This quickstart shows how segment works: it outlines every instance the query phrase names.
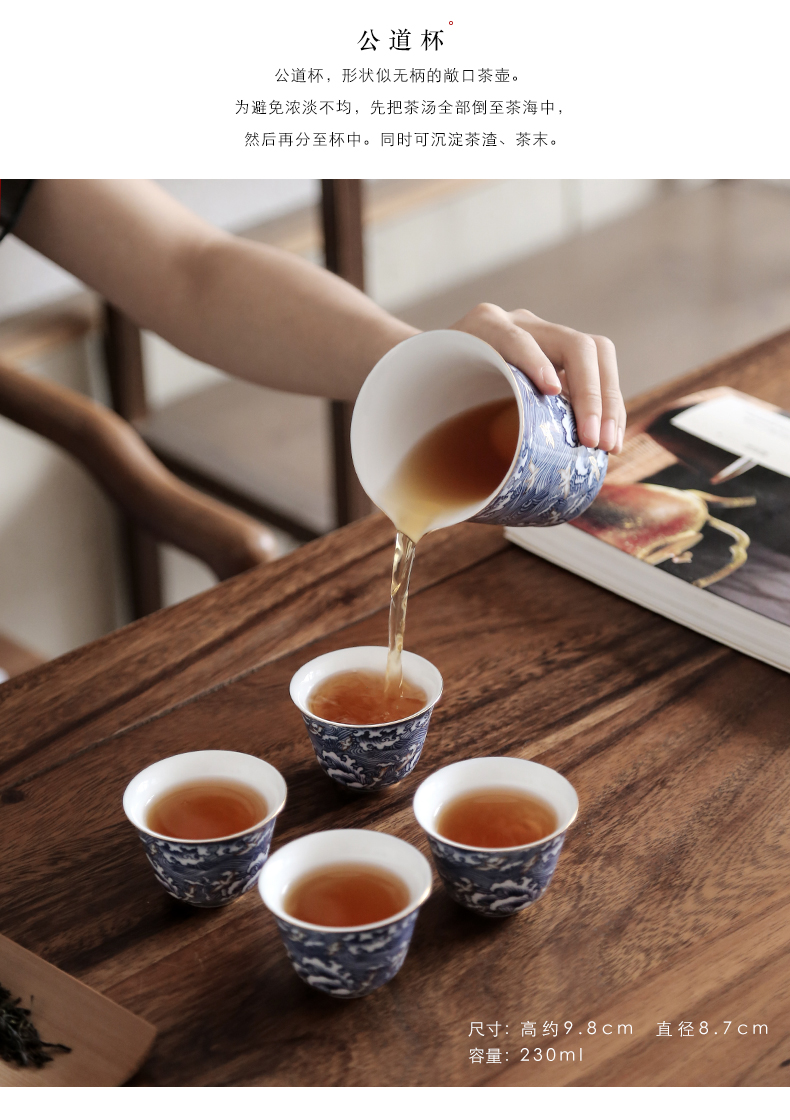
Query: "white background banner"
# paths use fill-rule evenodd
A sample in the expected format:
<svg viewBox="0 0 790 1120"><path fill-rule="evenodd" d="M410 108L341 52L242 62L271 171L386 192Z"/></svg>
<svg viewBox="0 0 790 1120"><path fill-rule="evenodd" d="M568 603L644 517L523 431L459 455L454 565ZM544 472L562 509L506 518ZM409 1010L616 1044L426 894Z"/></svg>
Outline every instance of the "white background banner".
<svg viewBox="0 0 790 1120"><path fill-rule="evenodd" d="M1 172L3 176L304 177L340 175L354 177L784 177L787 163L787 7L768 0L736 5L732 0L666 0L662 4L621 0L554 0L550 3L367 3L275 5L254 0L219 5L213 0L72 0L14 5L3 17Z"/></svg>

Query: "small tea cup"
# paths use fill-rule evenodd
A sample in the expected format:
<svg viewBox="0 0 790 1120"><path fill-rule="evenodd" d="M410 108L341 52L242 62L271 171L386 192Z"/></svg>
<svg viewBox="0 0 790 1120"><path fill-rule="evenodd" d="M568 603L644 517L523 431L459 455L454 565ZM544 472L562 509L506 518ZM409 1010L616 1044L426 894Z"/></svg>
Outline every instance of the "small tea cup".
<svg viewBox="0 0 790 1120"><path fill-rule="evenodd" d="M381 673L385 672L388 650L382 646L361 646L333 651L318 657L302 666L294 675L290 683L290 696L302 715L319 764L328 776L346 788L359 791L374 791L398 783L410 773L418 761L427 733L432 711L442 692L443 682L438 670L426 659L407 651L402 654L403 676L426 692L427 702L423 708L407 718L385 723L362 725L333 723L310 712L307 701L313 689L330 675L349 670L371 670Z"/></svg>
<svg viewBox="0 0 790 1120"><path fill-rule="evenodd" d="M538 763L513 757L483 757L464 760L441 768L419 785L413 801L414 813L428 840L436 868L449 895L461 905L485 917L505 917L527 908L542 896L552 879L566 834L578 811L578 797L572 785L559 773ZM532 843L510 848L482 848L450 841L437 830L437 822L444 807L458 796L487 788L503 788L530 793L549 803L557 815L557 827L552 833Z"/></svg>
<svg viewBox="0 0 790 1120"><path fill-rule="evenodd" d="M406 957L419 910L431 892L432 878L430 864L415 847L389 834L368 830L340 829L312 833L284 845L265 864L259 882L259 890L264 903L274 916L293 967L301 979L315 989L338 998L353 998L365 995L391 980L401 967ZM409 893L408 905L388 919L362 926L340 927L321 926L294 918L283 907L289 888L302 876L328 865L348 862L368 864L395 873L405 884Z"/></svg>
<svg viewBox="0 0 790 1120"><path fill-rule="evenodd" d="M205 750L176 755L152 764L133 778L124 792L123 805L127 817L136 829L158 881L170 895L194 906L208 908L226 905L253 887L267 858L277 816L285 804L287 789L282 775L270 764L250 754L221 750ZM264 798L268 809L267 816L250 828L232 835L203 840L182 840L154 832L147 823L147 812L154 800L173 787L207 779L232 780L252 788Z"/></svg>

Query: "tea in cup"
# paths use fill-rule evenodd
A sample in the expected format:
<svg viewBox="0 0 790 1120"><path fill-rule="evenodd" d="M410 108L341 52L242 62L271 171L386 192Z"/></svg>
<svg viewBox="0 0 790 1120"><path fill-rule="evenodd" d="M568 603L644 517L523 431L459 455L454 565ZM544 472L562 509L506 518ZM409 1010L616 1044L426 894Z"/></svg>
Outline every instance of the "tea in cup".
<svg viewBox="0 0 790 1120"><path fill-rule="evenodd" d="M426 833L437 870L449 894L457 903L486 917L505 917L524 909L542 897L553 876L565 836L578 811L578 798L571 784L557 772L536 762L510 757L489 757L463 760L440 769L419 785L412 805L418 822Z"/></svg>
<svg viewBox="0 0 790 1120"><path fill-rule="evenodd" d="M327 775L346 788L361 791L373 791L395 784L407 776L417 763L427 734L433 708L441 696L443 684L439 671L427 660L411 652L402 653L403 686L390 698L384 689L388 647L364 646L333 651L308 662L295 673L290 684L291 698L302 714L317 760Z"/></svg>
<svg viewBox="0 0 790 1120"><path fill-rule="evenodd" d="M158 881L171 896L201 908L226 905L253 887L268 854L277 816L283 808L287 793L285 781L274 767L253 755L232 751L210 750L185 753L161 760L140 772L127 786L123 800L124 812L137 831Z"/></svg>
<svg viewBox="0 0 790 1120"><path fill-rule="evenodd" d="M266 863L258 884L263 902L273 914L295 972L311 987L341 999L366 995L393 978L405 960L419 909L430 893L432 882L430 864L415 847L389 834L368 830L340 829L309 834L281 847Z"/></svg>

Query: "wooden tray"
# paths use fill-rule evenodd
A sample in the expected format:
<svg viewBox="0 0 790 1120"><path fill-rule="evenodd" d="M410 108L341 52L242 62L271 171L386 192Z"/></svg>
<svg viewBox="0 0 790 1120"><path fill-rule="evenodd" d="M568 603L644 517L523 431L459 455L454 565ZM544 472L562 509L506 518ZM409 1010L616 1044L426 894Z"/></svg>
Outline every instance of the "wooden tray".
<svg viewBox="0 0 790 1120"><path fill-rule="evenodd" d="M20 1067L0 1059L0 1086L110 1086L124 1084L139 1067L152 1046L157 1031L153 1026L0 934L0 983L32 1010L32 1020L43 1040L72 1047L72 1053L53 1052L53 1060L40 1069Z"/></svg>

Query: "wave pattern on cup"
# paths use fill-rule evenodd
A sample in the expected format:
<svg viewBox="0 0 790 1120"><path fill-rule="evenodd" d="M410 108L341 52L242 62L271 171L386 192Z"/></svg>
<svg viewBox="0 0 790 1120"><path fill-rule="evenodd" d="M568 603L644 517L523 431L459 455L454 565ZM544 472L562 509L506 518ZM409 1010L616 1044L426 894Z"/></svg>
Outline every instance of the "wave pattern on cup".
<svg viewBox="0 0 790 1120"><path fill-rule="evenodd" d="M130 781L124 793L123 808L141 841L157 881L173 897L197 907L210 908L223 906L235 900L254 886L267 859L277 817L285 804L287 789L281 774L264 760L247 753L221 750L190 751L163 759L147 767ZM148 809L158 796L185 783L212 780L239 781L255 790L267 805L266 817L243 831L214 839L191 840L164 835L153 830L148 822Z"/></svg>
<svg viewBox="0 0 790 1120"><path fill-rule="evenodd" d="M267 858L276 822L273 818L261 828L236 839L217 841L188 842L163 839L138 830L138 835L145 847L146 854L160 885L174 897L198 907L216 907L225 905L254 887L260 872Z"/></svg>
<svg viewBox="0 0 790 1120"><path fill-rule="evenodd" d="M598 494L606 474L609 459L605 452L578 444L575 420L570 404L563 396L547 396L539 393L528 379L515 367L510 365L523 407L524 429L518 458L502 489L481 512L472 517L471 521L515 526L551 526L572 520L585 511Z"/></svg>
<svg viewBox="0 0 790 1120"><path fill-rule="evenodd" d="M312 987L338 998L355 998L363 996L386 983L397 974L406 957L417 916L416 910L400 921L382 924L379 928L345 932L333 931L326 932L301 928L275 915L287 954L300 978Z"/></svg>
<svg viewBox="0 0 790 1120"><path fill-rule="evenodd" d="M409 774L418 762L427 734L433 706L418 717L379 727L366 727L352 728L347 725L335 725L303 714L304 721L319 763L328 776L348 788L360 790L382 788L399 782Z"/></svg>
<svg viewBox="0 0 790 1120"><path fill-rule="evenodd" d="M456 902L480 915L491 918L503 918L525 909L541 898L552 880L566 835L578 812L578 797L572 785L557 771L533 761L510 756L468 758L441 768L420 784L413 802L414 813L429 842L435 866L446 890ZM556 815L556 829L540 840L510 847L488 848L480 844L466 844L450 840L438 830L442 809L458 796L485 789L506 789L531 795L549 803Z"/></svg>
<svg viewBox="0 0 790 1120"><path fill-rule="evenodd" d="M554 873L565 837L564 832L542 844L538 844L526 849L500 853L471 851L428 836L436 868L448 893L458 903L486 917L505 917L526 908L542 896L549 884Z"/></svg>
<svg viewBox="0 0 790 1120"><path fill-rule="evenodd" d="M348 999L364 996L391 980L404 963L420 908L430 894L432 883L430 864L419 850L395 836L369 829L336 829L308 834L284 845L267 861L259 879L259 889L262 900L274 917L290 961L298 976L314 989L337 998ZM365 925L333 927L296 919L285 907L290 889L302 876L348 861L391 873L399 878L408 891L408 905L389 917Z"/></svg>

